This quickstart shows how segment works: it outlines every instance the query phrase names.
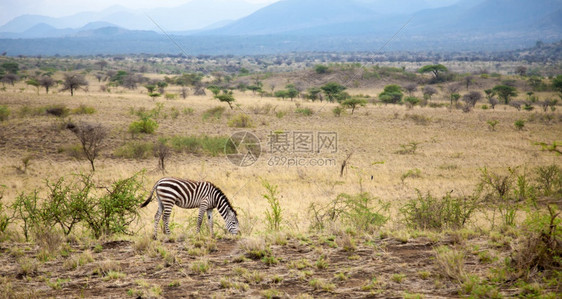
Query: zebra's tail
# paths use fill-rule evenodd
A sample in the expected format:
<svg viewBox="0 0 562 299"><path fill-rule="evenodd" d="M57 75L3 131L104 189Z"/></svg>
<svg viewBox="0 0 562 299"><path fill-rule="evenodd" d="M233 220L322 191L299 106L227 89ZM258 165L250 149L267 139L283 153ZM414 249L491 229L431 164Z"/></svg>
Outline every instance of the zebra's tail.
<svg viewBox="0 0 562 299"><path fill-rule="evenodd" d="M151 202L153 195L154 192L156 188L156 184L151 191L151 192L149 196L145 202L140 206L142 208L146 206Z"/></svg>

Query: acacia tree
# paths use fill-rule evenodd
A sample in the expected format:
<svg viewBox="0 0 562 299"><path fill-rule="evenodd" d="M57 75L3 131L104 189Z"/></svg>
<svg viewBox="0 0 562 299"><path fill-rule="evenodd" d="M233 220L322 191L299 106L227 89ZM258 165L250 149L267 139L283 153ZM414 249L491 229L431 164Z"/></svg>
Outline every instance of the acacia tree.
<svg viewBox="0 0 562 299"><path fill-rule="evenodd" d="M346 87L338 83L334 82L330 82L320 87L321 89L327 97L330 102L333 102L336 96L336 95L340 93L346 89Z"/></svg>
<svg viewBox="0 0 562 299"><path fill-rule="evenodd" d="M444 65L440 64L437 64L433 65L428 65L424 66L417 71L420 73L432 73L434 77L435 80L438 81L441 79L440 74L443 73L447 72L448 70Z"/></svg>
<svg viewBox="0 0 562 299"><path fill-rule="evenodd" d="M367 102L365 99L357 98L349 98L341 103L342 106L347 108L351 108L351 114L353 114L355 109L358 107L362 107L366 106Z"/></svg>
<svg viewBox="0 0 562 299"><path fill-rule="evenodd" d="M37 94L39 94L39 89L40 85L37 79L33 78L30 79L24 82L28 85L35 87L37 90Z"/></svg>
<svg viewBox="0 0 562 299"><path fill-rule="evenodd" d="M233 109L232 102L236 101L231 91L229 92L224 92L224 90L222 94L215 95L215 98L219 100L221 102L226 102L229 106L232 110Z"/></svg>
<svg viewBox="0 0 562 299"><path fill-rule="evenodd" d="M507 85L497 85L492 89L497 96L502 100L503 100L504 104L509 104L511 97L517 96L517 93L515 87Z"/></svg>
<svg viewBox="0 0 562 299"><path fill-rule="evenodd" d="M63 91L70 90L71 96L73 96L75 90L82 88L90 83L85 79L84 75L76 73L65 73L64 75L62 92Z"/></svg>
<svg viewBox="0 0 562 299"><path fill-rule="evenodd" d="M56 82L55 81L52 77L48 76L42 76L39 80L39 84L46 89L46 93L48 94L49 90L50 87L54 86Z"/></svg>

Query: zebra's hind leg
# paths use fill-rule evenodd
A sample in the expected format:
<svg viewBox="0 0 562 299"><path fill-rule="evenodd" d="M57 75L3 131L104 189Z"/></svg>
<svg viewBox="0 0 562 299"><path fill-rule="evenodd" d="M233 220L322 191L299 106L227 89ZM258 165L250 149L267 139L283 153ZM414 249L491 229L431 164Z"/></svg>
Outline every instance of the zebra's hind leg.
<svg viewBox="0 0 562 299"><path fill-rule="evenodd" d="M162 215L162 208L160 204L154 218L155 219L154 228L154 232L153 239L157 240L158 226L159 222Z"/></svg>
<svg viewBox="0 0 562 299"><path fill-rule="evenodd" d="M210 232L211 238L214 238L213 227L212 213L213 211L214 210L211 209L207 210L208 225Z"/></svg>
<svg viewBox="0 0 562 299"><path fill-rule="evenodd" d="M166 209L163 211L163 215L164 229L163 227L164 232L166 235L170 235L169 223L169 219L171 214L171 209Z"/></svg>

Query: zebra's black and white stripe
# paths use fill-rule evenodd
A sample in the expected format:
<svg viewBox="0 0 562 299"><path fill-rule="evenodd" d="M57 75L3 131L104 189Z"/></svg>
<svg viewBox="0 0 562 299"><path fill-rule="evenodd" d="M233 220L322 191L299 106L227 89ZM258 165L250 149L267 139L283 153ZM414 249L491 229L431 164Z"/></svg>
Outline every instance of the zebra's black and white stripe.
<svg viewBox="0 0 562 299"><path fill-rule="evenodd" d="M161 178L154 186L147 200L140 207L144 207L151 202L154 192L158 201L158 210L155 215L154 236L156 239L158 226L161 216L164 222L164 232L170 235L169 224L169 218L174 205L188 209L199 208L197 227L197 232L199 232L205 212L207 213L209 229L212 237L213 236L213 230L212 211L215 207L225 221L227 230L233 234L237 234L239 230L239 225L236 212L231 205L228 199L221 190L209 182L202 182L173 178Z"/></svg>

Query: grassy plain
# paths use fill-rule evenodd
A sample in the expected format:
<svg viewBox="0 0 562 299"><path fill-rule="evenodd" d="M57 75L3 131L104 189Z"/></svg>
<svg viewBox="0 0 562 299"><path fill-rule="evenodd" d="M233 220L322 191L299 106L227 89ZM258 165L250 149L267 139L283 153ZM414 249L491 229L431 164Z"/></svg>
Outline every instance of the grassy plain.
<svg viewBox="0 0 562 299"><path fill-rule="evenodd" d="M436 233L407 229L398 210L419 191L439 197L451 191L456 195L469 195L474 192L483 168L505 175L510 167L529 174L536 166L561 165L560 157L544 150L534 143L558 141L562 135L562 116L559 111L545 113L538 107L533 111L519 111L505 104L484 111L481 101L470 114L446 107L415 107L410 109L402 105L370 104L336 118L332 113L335 103L283 100L236 91L234 110L209 95L174 99L150 98L143 87L133 91L116 87L109 93L100 91L95 78L90 78L89 92L79 91L73 97L63 92L39 93L21 83L0 93L0 103L12 111L10 118L0 124L0 185L5 185L3 202L10 203L21 193L44 187L45 181L90 171L88 161L69 155L78 142L72 132L63 128L69 117L74 122L101 123L110 132L100 157L96 159L95 182L101 189L112 181L145 170L144 187L147 192L163 173L157 167L157 158L125 159L116 156L116 149L131 141L155 142L162 137L198 135L227 136L242 130L250 131L260 139L263 151L257 163L246 168L231 164L222 154L215 157L201 154L174 153L166 161L166 175L212 182L221 188L238 210L243 233L240 238L225 237L221 230L218 241L193 236L195 211L175 210L171 220L176 224L172 243L144 240L151 233L156 206L154 202L141 211L142 218L136 225L137 236L71 243L71 255L91 254L93 261L74 268L66 265L68 257L60 257L44 263L37 261L38 248L32 244L5 242L1 244L3 288L19 297L32 285L36 296L130 296L167 297L181 296L208 297L210 290L216 297L279 296L359 297L363 296L400 297L416 296L441 297L457 296L470 279L464 278L462 283L446 276L434 259L437 245L449 245L466 254L463 270L484 280L489 279L491 268L498 266L510 252L490 241L509 242L519 234L493 231L485 211L478 212L463 232ZM342 193L355 194L366 191L390 206L389 220L376 234L348 233L342 228L331 231L328 235L310 233L310 203L327 204ZM337 133L337 151L333 153L310 153L301 156L309 159L328 161L332 165L292 167L284 165L269 165L274 157L300 157L297 153L273 154L268 143L270 133L280 131L292 134L303 131ZM281 233L266 233L265 211L269 208L262 181L277 185L283 218ZM154 119L160 124L155 134L133 136L128 132L129 124L137 119L130 109L152 109L162 103L162 112ZM71 114L65 119L47 115L24 114L24 109L60 104L72 109L85 105L96 109L92 115ZM244 243L264 239L279 264L244 258ZM375 82L371 85L348 89L348 93L377 96L388 81ZM229 118L245 113L253 120L253 128L234 128L227 125ZM34 276L21 278L22 257L39 266ZM225 113L218 119L203 119L205 111L218 106L226 107ZM506 296L518 295L521 291L495 284L492 289ZM469 90L483 90L496 84L493 80L478 80ZM541 282L540 295L561 290ZM441 90L430 102L447 104L446 95ZM275 77L264 83L283 87L285 78ZM311 108L313 114L307 117L294 111L298 108ZM344 173L340 176L341 163L352 152ZM482 262L482 252L492 253L491 263ZM525 127L519 131L513 124L520 119L525 120ZM417 147L413 153L399 153L413 144ZM97 243L103 247L102 253L91 253ZM22 160L30 156L30 162L24 173ZM179 87L169 86L167 93L179 93ZM516 222L523 222L526 214L520 210ZM555 94L536 92L541 100ZM114 263L116 268L104 270L104 263ZM491 130L488 121L498 120L495 130ZM344 251L346 242L357 243ZM319 259L325 255L325 268ZM174 255L165 263L167 254Z"/></svg>

